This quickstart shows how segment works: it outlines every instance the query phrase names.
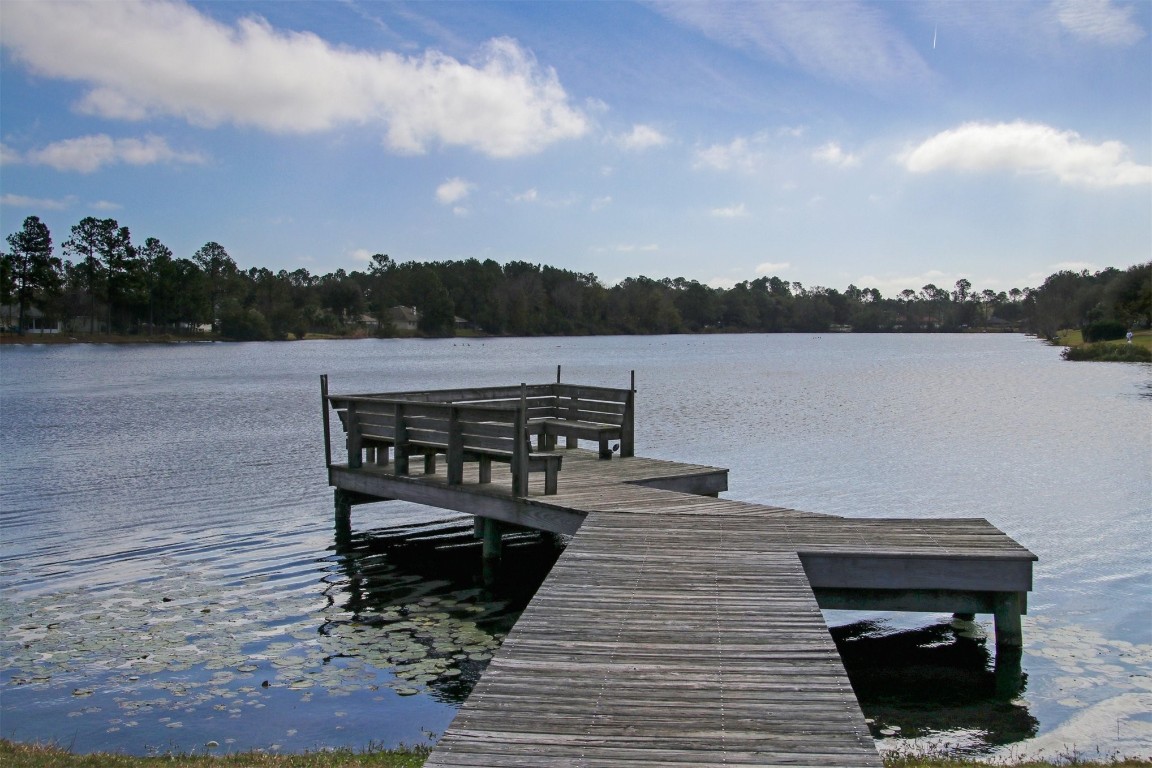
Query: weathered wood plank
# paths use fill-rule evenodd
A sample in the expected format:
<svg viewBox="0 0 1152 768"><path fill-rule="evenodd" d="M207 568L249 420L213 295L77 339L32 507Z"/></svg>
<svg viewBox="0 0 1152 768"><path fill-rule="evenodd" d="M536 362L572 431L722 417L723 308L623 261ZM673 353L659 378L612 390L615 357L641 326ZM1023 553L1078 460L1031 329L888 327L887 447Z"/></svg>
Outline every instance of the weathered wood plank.
<svg viewBox="0 0 1152 768"><path fill-rule="evenodd" d="M546 478L525 478L521 440L508 438L510 465L469 467L453 459L448 469L408 478L399 467L353 466L350 438L349 466L331 465L331 483L349 492L410 500L545 530L576 534L428 760L428 766L677 766L738 765L879 766L877 754L819 609L823 606L958 610L995 613L999 640L1016 646L1035 555L983 520L850 519L710 497L728 488L724 470L631 456L602 462L594 451L564 450L564 486L548 488ZM494 451L507 427L491 423L510 417L519 436L529 416L539 416L530 431L559 416L573 436L603 435L576 423L598 413L601 425L622 422L631 446L632 391L569 385L403 393L420 402L375 403L345 398L341 421L399 444L445 434L445 443ZM455 399L486 397L488 411L466 411ZM408 424L389 431L407 413Z"/></svg>

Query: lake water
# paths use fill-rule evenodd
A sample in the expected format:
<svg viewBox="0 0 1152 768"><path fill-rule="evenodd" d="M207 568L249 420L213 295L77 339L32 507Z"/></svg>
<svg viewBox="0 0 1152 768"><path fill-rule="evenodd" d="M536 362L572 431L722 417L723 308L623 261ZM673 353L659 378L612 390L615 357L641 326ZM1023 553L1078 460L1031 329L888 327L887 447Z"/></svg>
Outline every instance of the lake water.
<svg viewBox="0 0 1152 768"><path fill-rule="evenodd" d="M564 544L550 536L523 535L507 551L498 580L485 582L468 517L392 502L354 508L352 540L337 546L324 468L318 378L327 372L334 393L551 381L562 363L565 380L622 387L637 370L637 454L731 468L729 498L852 516L984 517L1040 556L1025 626L1024 689L1007 699L992 691L990 643L957 636L945 615L826 613L880 748L945 746L976 754L1152 755L1152 561L1152 366L1064 362L1057 349L1018 335L745 335L474 340L377 340L248 344L10 346L0 349L0 537L0 736L22 740L52 740L81 751L148 752L267 749L290 751L432 742L443 730Z"/></svg>

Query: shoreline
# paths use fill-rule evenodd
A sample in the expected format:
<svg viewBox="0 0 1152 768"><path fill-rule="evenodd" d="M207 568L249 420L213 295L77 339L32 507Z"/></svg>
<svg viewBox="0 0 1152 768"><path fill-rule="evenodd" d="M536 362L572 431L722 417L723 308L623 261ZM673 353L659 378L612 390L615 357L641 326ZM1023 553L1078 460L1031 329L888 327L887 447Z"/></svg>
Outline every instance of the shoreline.
<svg viewBox="0 0 1152 768"><path fill-rule="evenodd" d="M279 754L262 751L213 755L211 746L206 746L204 754L164 753L143 757L103 752L76 754L66 748L51 744L17 742L0 738L0 756L4 765L13 768L63 768L68 765L90 768L202 768L206 766L234 768L412 768L423 766L431 751L431 747L399 747L392 749L367 748L361 751L342 749L294 754ZM1080 768L1152 768L1152 759L1106 756L1088 760L1076 749L1045 759L1025 759L1013 760L968 758L929 753L895 753L881 756L885 768L981 768L985 766L998 766L1002 768L1057 768L1063 766L1076 766Z"/></svg>

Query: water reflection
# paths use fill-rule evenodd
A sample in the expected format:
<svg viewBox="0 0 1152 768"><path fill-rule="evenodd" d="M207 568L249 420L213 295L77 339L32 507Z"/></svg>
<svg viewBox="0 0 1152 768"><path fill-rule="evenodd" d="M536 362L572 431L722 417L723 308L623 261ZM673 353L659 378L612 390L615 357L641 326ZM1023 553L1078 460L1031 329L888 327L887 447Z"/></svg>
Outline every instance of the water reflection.
<svg viewBox="0 0 1152 768"><path fill-rule="evenodd" d="M337 519L335 550L343 578L326 589L329 599L335 601L346 618L321 627L322 634L338 634L353 629L370 629L380 646L376 651L385 658L397 677L412 684L412 689L400 688L402 694L426 688L439 701L458 704L465 700L502 640L547 575L563 546L552 534L525 530L504 535L505 558L497 568L483 561L480 542L474 537L472 526L457 522L405 525L352 533L344 521Z"/></svg>
<svg viewBox="0 0 1152 768"><path fill-rule="evenodd" d="M977 754L991 753L997 746L1014 743L1035 735L1039 725L1022 698L1028 677L1020 671L1020 658L1002 659L996 665L984 639L968 637L966 622L936 624L913 630L893 632L881 621L865 621L831 629L854 690L876 739L919 739L962 752Z"/></svg>

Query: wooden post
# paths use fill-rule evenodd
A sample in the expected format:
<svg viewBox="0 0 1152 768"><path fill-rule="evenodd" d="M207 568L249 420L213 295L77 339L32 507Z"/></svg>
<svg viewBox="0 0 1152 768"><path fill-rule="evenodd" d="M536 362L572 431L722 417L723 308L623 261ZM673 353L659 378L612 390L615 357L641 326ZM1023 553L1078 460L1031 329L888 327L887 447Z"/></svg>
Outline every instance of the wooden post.
<svg viewBox="0 0 1152 768"><path fill-rule="evenodd" d="M560 385L561 381L561 365L558 364L557 367L556 380L556 384Z"/></svg>
<svg viewBox="0 0 1152 768"><path fill-rule="evenodd" d="M394 437L395 467L396 474L409 474L409 449L406 425L404 415L404 406L398 403L395 407Z"/></svg>
<svg viewBox="0 0 1152 768"><path fill-rule="evenodd" d="M1020 593L1014 592L996 593L994 604L995 634L997 656L1009 649L1020 649L1023 645L1021 616L1022 612L1022 603Z"/></svg>
<svg viewBox="0 0 1152 768"><path fill-rule="evenodd" d="M500 523L494 519L482 518L484 521L484 530L482 550L484 561L499 560L502 555L502 535Z"/></svg>
<svg viewBox="0 0 1152 768"><path fill-rule="evenodd" d="M448 444L447 457L447 481L449 485L458 485L463 483L463 475L464 455L462 430L459 420L459 407L451 406L449 410Z"/></svg>
<svg viewBox="0 0 1152 768"><path fill-rule="evenodd" d="M520 403L514 417L514 432L512 466L513 496L528 496L529 457L526 415L526 384L522 382Z"/></svg>
<svg viewBox="0 0 1152 768"><path fill-rule="evenodd" d="M330 419L330 405L328 399L328 378L326 374L320 376L321 382L322 410L324 433L325 463L326 468L330 469L332 465L331 450Z"/></svg>
<svg viewBox="0 0 1152 768"><path fill-rule="evenodd" d="M625 405L625 411L622 418L620 452L621 457L634 457L635 445L634 411L635 399L635 371L632 369L630 377L630 386Z"/></svg>
<svg viewBox="0 0 1152 768"><path fill-rule="evenodd" d="M350 495L342 489L337 488L334 492L335 524L335 539L338 552L347 549L351 542L351 529L350 520L352 504Z"/></svg>
<svg viewBox="0 0 1152 768"><path fill-rule="evenodd" d="M337 523L349 521L352 505L351 498L347 492L342 489L338 488L334 490L334 504Z"/></svg>
<svg viewBox="0 0 1152 768"><path fill-rule="evenodd" d="M356 409L355 401L350 401L346 410L347 428L348 466L350 469L362 467L362 444Z"/></svg>

